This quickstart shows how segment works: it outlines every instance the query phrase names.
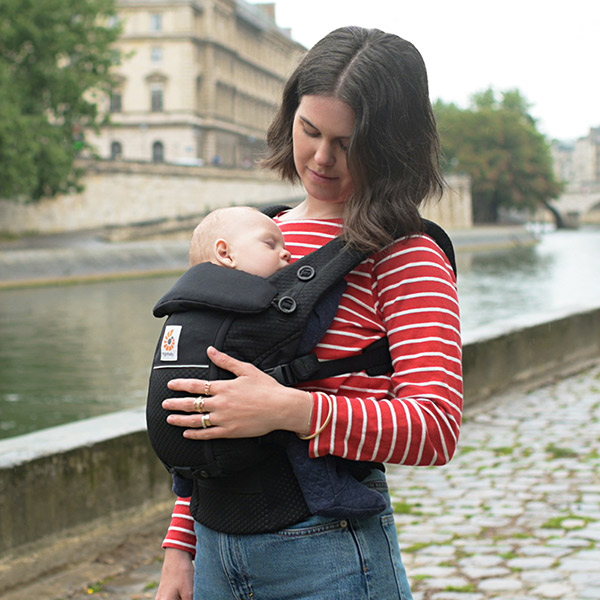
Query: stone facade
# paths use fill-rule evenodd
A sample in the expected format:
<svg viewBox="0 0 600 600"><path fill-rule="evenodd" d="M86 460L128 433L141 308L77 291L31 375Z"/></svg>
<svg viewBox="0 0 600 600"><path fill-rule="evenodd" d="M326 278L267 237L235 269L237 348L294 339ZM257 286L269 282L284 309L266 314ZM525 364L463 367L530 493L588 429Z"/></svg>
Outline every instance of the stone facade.
<svg viewBox="0 0 600 600"><path fill-rule="evenodd" d="M465 175L449 175L447 178L447 187L441 201L430 201L422 210L423 216L439 224L449 230L457 230L468 229L473 227L471 185L471 181L469 177Z"/></svg>
<svg viewBox="0 0 600 600"><path fill-rule="evenodd" d="M291 202L302 196L300 189L280 181L271 174L261 170L229 169L210 167L195 167L161 164L103 161L89 165L82 182L85 187L82 193L65 194L33 204L24 204L8 201L0 201L0 222L5 233L20 235L30 232L43 233L60 233L115 226L126 226L167 219L180 219L186 217L198 217L212 209L227 205Z"/></svg>
<svg viewBox="0 0 600 600"><path fill-rule="evenodd" d="M574 182L584 186L587 185L600 183L600 127L590 129L588 136L578 139L575 144L573 151Z"/></svg>
<svg viewBox="0 0 600 600"><path fill-rule="evenodd" d="M596 224L600 223L600 127L591 128L588 135L579 139L573 144L554 142L552 149L555 173L565 184L564 192L553 204L567 220L569 225L577 226L581 223Z"/></svg>
<svg viewBox="0 0 600 600"><path fill-rule="evenodd" d="M566 183L569 188L580 189L587 186L600 184L600 127L590 128L589 134L576 140L573 144L554 142L552 149L553 162L556 174Z"/></svg>
<svg viewBox="0 0 600 600"><path fill-rule="evenodd" d="M99 157L193 165L212 163L230 167L250 167L263 149L265 131L279 103L283 84L306 49L290 38L288 32L276 26L272 5L252 5L240 0L118 0L117 4L124 31L117 45L123 54L122 64L115 69L119 83L111 98L106 98L102 110L109 114L111 124L103 127L99 135L90 132L87 138L97 148Z"/></svg>
<svg viewBox="0 0 600 600"><path fill-rule="evenodd" d="M63 195L33 204L23 204L10 201L0 201L0 220L2 233L21 235L29 233L58 233L100 228L137 226L158 221L186 222L181 226L189 229L191 221L219 206L294 203L305 197L303 188L282 182L271 173L258 169L232 169L114 161L103 161L87 164L87 173L83 180L84 192ZM448 190L440 202L431 202L424 210L424 216L449 229L464 229L472 226L470 183L467 177L450 177Z"/></svg>

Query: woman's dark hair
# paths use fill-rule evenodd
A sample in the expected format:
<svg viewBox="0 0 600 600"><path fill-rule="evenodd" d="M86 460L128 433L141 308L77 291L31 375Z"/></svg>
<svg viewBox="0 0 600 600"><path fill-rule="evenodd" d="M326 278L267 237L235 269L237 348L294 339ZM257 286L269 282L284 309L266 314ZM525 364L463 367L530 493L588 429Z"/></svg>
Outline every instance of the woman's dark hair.
<svg viewBox="0 0 600 600"><path fill-rule="evenodd" d="M442 194L444 184L440 166L440 144L429 96L426 68L420 53L411 43L395 35L372 29L345 27L333 31L316 44L303 58L284 88L282 103L266 135L270 152L263 165L278 172L283 179L296 183L299 179L294 163L292 140L292 126L296 111L303 96L308 95L333 96L348 104L355 113L356 125L349 145L347 159L355 190L344 206L344 236L350 244L365 250L376 250L391 242L395 237L417 233L423 227L418 207L426 200Z"/></svg>

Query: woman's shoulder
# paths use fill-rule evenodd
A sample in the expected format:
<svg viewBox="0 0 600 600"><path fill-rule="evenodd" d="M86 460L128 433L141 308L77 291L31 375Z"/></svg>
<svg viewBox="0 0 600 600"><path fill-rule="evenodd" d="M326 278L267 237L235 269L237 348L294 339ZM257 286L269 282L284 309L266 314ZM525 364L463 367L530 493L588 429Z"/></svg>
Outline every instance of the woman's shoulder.
<svg viewBox="0 0 600 600"><path fill-rule="evenodd" d="M412 267L416 268L420 267L425 268L429 266L442 267L451 274L453 270L449 258L444 251L432 237L425 233L417 234L398 238L384 249L372 255L371 260L373 266L377 271Z"/></svg>

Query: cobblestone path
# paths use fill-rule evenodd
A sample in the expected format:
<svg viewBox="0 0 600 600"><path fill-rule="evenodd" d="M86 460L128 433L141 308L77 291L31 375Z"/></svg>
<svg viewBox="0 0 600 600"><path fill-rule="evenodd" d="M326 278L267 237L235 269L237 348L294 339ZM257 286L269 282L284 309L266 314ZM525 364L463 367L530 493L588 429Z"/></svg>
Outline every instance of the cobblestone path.
<svg viewBox="0 0 600 600"><path fill-rule="evenodd" d="M421 469L394 467L388 471L395 502L401 545L415 600L589 600L600 599L600 368L595 368L528 393L513 392L467 409L457 456L447 466Z"/></svg>

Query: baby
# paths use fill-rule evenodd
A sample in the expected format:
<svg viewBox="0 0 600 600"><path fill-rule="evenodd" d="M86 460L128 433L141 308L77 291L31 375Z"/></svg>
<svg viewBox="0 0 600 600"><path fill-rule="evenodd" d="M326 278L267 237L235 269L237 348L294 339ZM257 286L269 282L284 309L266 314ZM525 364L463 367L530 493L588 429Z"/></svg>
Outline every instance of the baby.
<svg viewBox="0 0 600 600"><path fill-rule="evenodd" d="M279 228L272 219L255 208L242 206L217 209L206 216L194 230L190 246L190 267L205 261L263 277L267 277L289 264L291 256L285 247L284 238Z"/></svg>

